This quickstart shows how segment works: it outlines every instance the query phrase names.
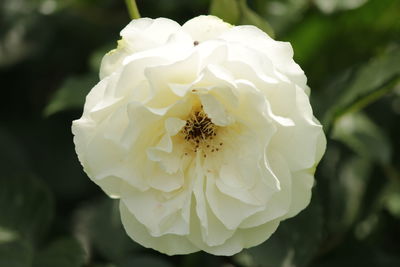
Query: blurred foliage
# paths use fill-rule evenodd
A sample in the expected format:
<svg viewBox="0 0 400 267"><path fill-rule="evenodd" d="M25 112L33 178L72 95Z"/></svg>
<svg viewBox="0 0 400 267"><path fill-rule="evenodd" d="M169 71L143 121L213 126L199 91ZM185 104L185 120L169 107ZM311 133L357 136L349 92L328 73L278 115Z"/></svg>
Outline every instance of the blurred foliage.
<svg viewBox="0 0 400 267"><path fill-rule="evenodd" d="M225 21L234 25L254 25L261 29L272 37L274 37L274 32L272 28L266 20L248 7L246 0L212 0L210 7L210 14L214 15L219 17Z"/></svg>
<svg viewBox="0 0 400 267"><path fill-rule="evenodd" d="M85 95L96 82L99 63L103 54L114 46L121 30L130 20L123 0L1 0L0 5L0 78L3 89L0 126L0 266L9 267L85 266L89 267L166 266L243 266L314 266L318 267L341 266L400 266L400 0L195 0L189 1L167 0L137 0L141 15L151 17L168 17L182 23L194 16L209 13L215 14L234 24L254 24L270 33L274 32L277 40L291 41L295 52L295 59L305 71L312 91L311 100L317 117L323 122L328 138L327 152L317 170L313 199L309 207L297 216L282 223L277 232L264 244L244 251L233 257L217 257L201 252L189 255L169 257L137 245L127 237L120 223L117 202L108 199L84 174L75 154L70 129L71 121L80 116Z"/></svg>

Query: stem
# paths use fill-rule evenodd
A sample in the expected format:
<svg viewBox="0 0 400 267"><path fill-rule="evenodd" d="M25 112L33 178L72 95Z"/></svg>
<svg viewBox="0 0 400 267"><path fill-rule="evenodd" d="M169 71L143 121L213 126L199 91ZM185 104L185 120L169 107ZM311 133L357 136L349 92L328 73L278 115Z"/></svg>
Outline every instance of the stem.
<svg viewBox="0 0 400 267"><path fill-rule="evenodd" d="M125 2L127 6L128 12L130 16L131 19L139 19L141 17L135 0L125 0Z"/></svg>

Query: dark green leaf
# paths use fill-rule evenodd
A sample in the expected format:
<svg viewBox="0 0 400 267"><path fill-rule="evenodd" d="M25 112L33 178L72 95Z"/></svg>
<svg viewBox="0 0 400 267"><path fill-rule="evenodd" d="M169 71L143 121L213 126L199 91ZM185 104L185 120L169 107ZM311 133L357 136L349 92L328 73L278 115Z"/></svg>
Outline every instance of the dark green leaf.
<svg viewBox="0 0 400 267"><path fill-rule="evenodd" d="M259 28L265 32L274 39L275 34L272 28L266 20L248 7L246 1L247 0L237 0L239 1L240 13L240 17L239 24L244 25L253 25Z"/></svg>
<svg viewBox="0 0 400 267"><path fill-rule="evenodd" d="M299 20L304 20L304 12L306 12L310 5L310 0L301 0L291 1L293 0L274 1L256 0L250 2L254 5L254 10L263 17L269 22L277 36L281 36L282 31L283 32L295 24L297 27Z"/></svg>
<svg viewBox="0 0 400 267"><path fill-rule="evenodd" d="M107 199L101 202L96 208L93 216L90 221L90 233L95 247L106 257L110 259L119 259L129 253L141 247L128 237L122 225L119 212L119 201Z"/></svg>
<svg viewBox="0 0 400 267"><path fill-rule="evenodd" d="M219 267L224 266L224 258L222 257L217 257L211 254L210 254L200 251L200 252L189 254L184 256L181 262L181 267L201 267L205 266L210 267Z"/></svg>
<svg viewBox="0 0 400 267"><path fill-rule="evenodd" d="M315 255L321 240L322 234L322 212L320 203L315 194L308 208L295 217L286 221L282 222L278 228L277 232L273 234L271 238L262 244L246 251L243 253L249 253L250 258L246 261L252 266L278 267L282 266L306 266L311 259Z"/></svg>
<svg viewBox="0 0 400 267"><path fill-rule="evenodd" d="M96 263L92 264L90 264L86 267L117 267L115 264L111 263Z"/></svg>
<svg viewBox="0 0 400 267"><path fill-rule="evenodd" d="M2 127L0 127L0 162L5 163L1 165L2 176L6 176L9 174L13 174L17 172L27 172L31 170L30 162L25 151L24 147L20 144L18 139L10 132Z"/></svg>
<svg viewBox="0 0 400 267"><path fill-rule="evenodd" d="M315 5L322 11L329 14L338 11L342 10L355 9L361 6L367 2L367 0L348 0L344 1L342 0L332 0L328 1L324 0L314 0Z"/></svg>
<svg viewBox="0 0 400 267"><path fill-rule="evenodd" d="M346 242L329 257L321 259L317 263L312 265L312 267L352 267L356 266L371 267L395 267L400 265L400 258L397 253L392 253L383 250L378 246L374 244L372 245L368 245L365 243L354 240L346 240Z"/></svg>
<svg viewBox="0 0 400 267"><path fill-rule="evenodd" d="M393 47L388 49L381 55L373 59L359 70L352 81L338 98L334 105L326 113L324 120L324 124L328 126L339 117L351 111L356 111L361 109L370 103L378 99L399 84L400 80L400 47Z"/></svg>
<svg viewBox="0 0 400 267"><path fill-rule="evenodd" d="M97 74L93 73L88 74L83 76L78 76L67 79L61 87L55 94L49 103L44 111L45 116L49 116L53 114L64 110L73 109L82 109L85 101L86 96L89 92L91 88L95 85L98 80Z"/></svg>
<svg viewBox="0 0 400 267"><path fill-rule="evenodd" d="M240 16L239 7L237 0L212 0L209 13L218 17L224 20L224 21L234 25L238 23L239 21Z"/></svg>
<svg viewBox="0 0 400 267"><path fill-rule="evenodd" d="M78 241L72 238L65 238L54 242L44 250L35 255L33 267L78 267L83 266L84 261L85 253L83 249Z"/></svg>
<svg viewBox="0 0 400 267"><path fill-rule="evenodd" d="M31 245L28 242L20 240L15 240L7 242L3 242L2 243L0 239L0 266L9 267L30 267L32 263L32 257L33 253Z"/></svg>
<svg viewBox="0 0 400 267"><path fill-rule="evenodd" d="M317 63L320 61L315 61L316 52L321 50L329 36L332 32L334 26L331 21L328 20L323 17L314 16L310 16L293 31L288 38L288 41L290 41L295 51L294 56L295 61L299 63L301 67L302 66L309 62Z"/></svg>
<svg viewBox="0 0 400 267"><path fill-rule="evenodd" d="M125 258L126 256L142 247L138 245L131 239L127 235L122 225L119 212L119 206L118 201L105 198L81 210L78 215L79 221L84 222L83 228L83 232L89 239L94 248L105 258L110 260L115 261Z"/></svg>
<svg viewBox="0 0 400 267"><path fill-rule="evenodd" d="M274 36L274 32L272 28L268 22L262 17L254 11L249 8L247 4L246 0L212 0L210 7L210 14L214 15L219 17L225 21L234 25L253 25L259 28L265 32L273 38Z"/></svg>
<svg viewBox="0 0 400 267"><path fill-rule="evenodd" d="M172 265L166 261L160 258L147 256L138 256L136 257L132 257L123 261L122 263L118 264L117 263L117 267L130 267L137 266L156 267L172 267Z"/></svg>
<svg viewBox="0 0 400 267"><path fill-rule="evenodd" d="M389 140L381 129L372 121L368 117L361 113L351 113L343 116L338 119L335 124L332 133L332 138L340 141L348 146L361 156L382 163L387 163L391 160L392 148Z"/></svg>
<svg viewBox="0 0 400 267"><path fill-rule="evenodd" d="M15 175L17 176L0 177L0 209L1 213L0 220L0 227L7 229L14 230L24 237L29 239L33 239L40 236L46 231L48 230L53 214L53 198L51 193L43 182L36 178L28 175L24 176L20 175Z"/></svg>
<svg viewBox="0 0 400 267"><path fill-rule="evenodd" d="M363 201L365 198L367 187L370 178L373 165L369 159L364 157L359 157L356 155L346 155L338 144L332 141L328 146L326 154L318 169L319 178L317 188L319 190L323 204L325 217L325 221L327 233L334 240L327 243L336 243L344 237L341 235L348 231L351 226L353 226L366 204ZM374 197L372 194L370 197Z"/></svg>
<svg viewBox="0 0 400 267"><path fill-rule="evenodd" d="M26 151L31 160L32 168L35 172L50 188L59 201L65 201L76 200L83 197L89 197L99 191L97 186L91 182L84 172L82 167L77 158L73 142L73 137L71 131L71 120L69 111L43 120L33 120L20 124L16 124L12 129L12 134L18 137L23 147Z"/></svg>
<svg viewBox="0 0 400 267"><path fill-rule="evenodd" d="M6 243L9 242L14 241L20 238L20 236L16 231L2 227L0 227L0 244Z"/></svg>
<svg viewBox="0 0 400 267"><path fill-rule="evenodd" d="M387 210L394 216L400 220L400 174L396 172L397 171L393 168L389 168L389 170L387 171L393 172L392 177L391 182L386 184L388 185L386 187L383 191L382 196L382 203Z"/></svg>
<svg viewBox="0 0 400 267"><path fill-rule="evenodd" d="M336 191L332 191L332 199L335 203L332 203L331 216L328 222L334 228L341 230L347 229L352 225L359 214L362 202L371 170L371 163L369 159L358 157L351 157L345 161L344 161L339 170L337 179L331 181L331 188Z"/></svg>

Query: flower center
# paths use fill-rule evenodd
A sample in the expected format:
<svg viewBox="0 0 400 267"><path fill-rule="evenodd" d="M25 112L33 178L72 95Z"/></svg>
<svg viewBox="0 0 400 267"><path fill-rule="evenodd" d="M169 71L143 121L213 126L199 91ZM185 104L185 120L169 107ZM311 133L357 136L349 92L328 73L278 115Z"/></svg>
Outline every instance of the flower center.
<svg viewBox="0 0 400 267"><path fill-rule="evenodd" d="M216 136L216 126L206 114L202 108L200 111L194 111L186 121L186 123L182 131L185 137L185 141L192 141L198 144L206 140L211 139L212 141L213 136Z"/></svg>
<svg viewBox="0 0 400 267"><path fill-rule="evenodd" d="M220 147L224 144L221 142L216 142L216 138L217 134L218 126L214 124L204 111L202 105L201 108L202 109L193 111L187 120L185 125L181 131L184 137L185 141L191 144L193 148L193 152L197 152L200 147L203 152L204 157L206 157L207 152L215 152L220 150Z"/></svg>

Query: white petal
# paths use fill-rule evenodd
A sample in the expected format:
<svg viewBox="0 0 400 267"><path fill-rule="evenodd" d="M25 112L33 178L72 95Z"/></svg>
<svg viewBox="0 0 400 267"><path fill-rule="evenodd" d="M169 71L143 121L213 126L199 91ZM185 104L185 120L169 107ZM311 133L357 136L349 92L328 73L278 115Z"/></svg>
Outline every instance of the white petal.
<svg viewBox="0 0 400 267"><path fill-rule="evenodd" d="M191 228L191 234L189 237L191 241L195 244L201 244L205 243L209 246L221 245L229 238L234 234L234 230L230 230L225 227L216 217L211 210L209 206L205 197L204 187L205 183L205 178L200 161L199 155L197 155L196 162L196 169L192 175L195 180L193 190L196 202L195 208L198 219L192 215ZM200 228L200 230L196 232L193 228ZM200 224L197 223L199 219Z"/></svg>
<svg viewBox="0 0 400 267"><path fill-rule="evenodd" d="M305 208L307 207L311 199L312 187L314 183L314 177L310 170L303 170L292 174L292 188L293 188L291 196L291 204L288 213L284 217L284 219L292 217L296 215Z"/></svg>
<svg viewBox="0 0 400 267"><path fill-rule="evenodd" d="M100 71L100 78L102 79L114 72L118 69L129 56L136 55L148 50L156 49L164 45L169 44L185 45L189 47L193 46L192 40L189 35L184 32L179 24L171 20L164 18L151 19L149 18L140 18L142 19L132 20L121 32L122 39L118 41L118 47L105 55L102 60ZM178 53L162 53L167 56L176 54Z"/></svg>
<svg viewBox="0 0 400 267"><path fill-rule="evenodd" d="M207 40L216 38L224 32L233 26L224 22L220 19L214 16L198 16L186 22L182 27L186 32L192 36L193 40L200 42L200 43Z"/></svg>
<svg viewBox="0 0 400 267"><path fill-rule="evenodd" d="M204 110L213 123L219 126L227 126L233 123L234 122L234 118L227 113L224 107L215 97L210 94L201 94L200 97Z"/></svg>
<svg viewBox="0 0 400 267"><path fill-rule="evenodd" d="M198 231L196 225L192 226L193 231L191 236L189 236L191 242L201 249L208 253L221 256L230 256L240 252L243 248L247 248L255 246L260 244L269 238L276 230L279 224L279 220L275 220L268 223L256 227L245 229L236 229L235 234L230 238L226 240L223 244L214 246L210 246L200 241L199 234L196 232Z"/></svg>
<svg viewBox="0 0 400 267"><path fill-rule="evenodd" d="M150 83L152 91L152 97L146 104L147 106L155 108L161 108L172 105L181 99L180 94L176 94L171 89L170 84L190 84L197 79L197 75L199 71L199 57L196 52L183 60L172 63L173 64L162 65L155 67L146 68L145 74Z"/></svg>
<svg viewBox="0 0 400 267"><path fill-rule="evenodd" d="M219 191L215 183L216 183L215 178L211 174L207 174L206 191L206 195L208 203L216 217L224 224L226 228L231 229L236 229L241 223L245 219L258 211L262 210L262 206L256 206L247 204L224 194Z"/></svg>
<svg viewBox="0 0 400 267"><path fill-rule="evenodd" d="M282 73L290 78L294 82L303 88L306 88L306 77L301 69L293 60L293 50L290 43L276 41L271 38L264 32L253 26L246 25L244 26L239 26L235 27L230 30L223 33L220 38L230 42L238 42L254 49L267 56L272 62L275 67Z"/></svg>
<svg viewBox="0 0 400 267"><path fill-rule="evenodd" d="M125 204L121 200L120 205L121 220L128 235L134 240L143 246L148 248L152 248L169 255L184 254L192 253L200 250L189 242L185 236L178 235L174 234L167 234L162 236L156 237L151 236L148 232L145 226L138 221L135 217L128 209Z"/></svg>
<svg viewBox="0 0 400 267"><path fill-rule="evenodd" d="M182 211L189 208L190 204L190 194L186 191L181 191L170 194L164 194L156 190L151 189L143 192L136 190L131 187L124 187L121 192L121 201L136 218L140 222L146 227L152 236L159 236L171 233L181 235L185 235L189 233L189 218L184 217L184 213Z"/></svg>
<svg viewBox="0 0 400 267"><path fill-rule="evenodd" d="M105 79L101 80L92 88L87 96L86 96L84 108L84 114L88 113L97 103L101 102L104 95L104 93L109 81L109 77Z"/></svg>
<svg viewBox="0 0 400 267"><path fill-rule="evenodd" d="M323 147L325 145L320 143L323 137L322 126L310 125L301 121L297 121L295 126L281 127L278 128L277 133L271 140L271 148L275 149L279 149L286 159L287 159L290 170L294 172L299 170L312 168L320 158L322 149L316 146Z"/></svg>
<svg viewBox="0 0 400 267"><path fill-rule="evenodd" d="M278 186L272 173L265 170L265 166L260 166L259 159L254 155L248 155L244 154L236 159L232 159L229 164L225 164L221 167L218 178L216 181L216 186L222 193L239 200L244 203L250 204L251 205L264 206L267 202L274 194L278 190Z"/></svg>
<svg viewBox="0 0 400 267"><path fill-rule="evenodd" d="M130 54L129 48L125 44L124 40L120 40L119 39L117 48L110 51L106 54L103 56L100 67L99 75L100 79L104 79L115 71L121 66L124 59L124 58Z"/></svg>
<svg viewBox="0 0 400 267"><path fill-rule="evenodd" d="M126 64L122 70L116 85L117 91L113 94L116 96L123 96L128 99L131 99L135 101L142 102L146 101L150 96L151 92L148 83L144 74L145 69L152 66L155 66L169 62L167 59L160 57L152 56L154 57L147 57L135 59L130 61Z"/></svg>
<svg viewBox="0 0 400 267"><path fill-rule="evenodd" d="M156 47L161 45L167 42L167 41L174 32L180 31L181 27L178 23L172 20L165 18L149 19L151 18L140 18L142 19L133 20L121 31L121 35L128 44L131 51L136 52Z"/></svg>
<svg viewBox="0 0 400 267"><path fill-rule="evenodd" d="M268 201L263 210L255 214L244 221L239 227L245 228L249 228L253 227L258 226L281 217L285 215L288 211L290 207L291 203L291 194L293 186L291 180L291 174L287 165L283 157L278 153L274 151L269 150L267 160L268 168L270 168L275 175L279 181L280 190L275 192Z"/></svg>
<svg viewBox="0 0 400 267"><path fill-rule="evenodd" d="M165 126L166 130L169 135L169 136L173 136L177 134L182 128L185 125L186 121L177 118L169 117L171 118L167 118L165 122Z"/></svg>
<svg viewBox="0 0 400 267"><path fill-rule="evenodd" d="M155 163L151 163L146 166L146 172L148 184L152 187L163 192L169 192L180 189L184 183L184 176L182 171L178 169L179 170L173 170L177 168L174 166L170 166L171 170L165 168L169 166L160 166L160 164ZM176 164L179 169L180 165Z"/></svg>

